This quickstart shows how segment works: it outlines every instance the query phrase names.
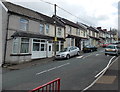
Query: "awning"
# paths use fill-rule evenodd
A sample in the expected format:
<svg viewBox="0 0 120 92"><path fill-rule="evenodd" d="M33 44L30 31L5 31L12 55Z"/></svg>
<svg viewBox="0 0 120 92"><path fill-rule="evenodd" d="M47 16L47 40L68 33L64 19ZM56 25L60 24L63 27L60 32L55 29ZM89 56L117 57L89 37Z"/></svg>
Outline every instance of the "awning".
<svg viewBox="0 0 120 92"><path fill-rule="evenodd" d="M45 39L54 40L54 37L40 34L30 33L21 31L17 31L10 37L22 37L35 38L40 38ZM64 41L66 40L63 38L58 37L57 40Z"/></svg>

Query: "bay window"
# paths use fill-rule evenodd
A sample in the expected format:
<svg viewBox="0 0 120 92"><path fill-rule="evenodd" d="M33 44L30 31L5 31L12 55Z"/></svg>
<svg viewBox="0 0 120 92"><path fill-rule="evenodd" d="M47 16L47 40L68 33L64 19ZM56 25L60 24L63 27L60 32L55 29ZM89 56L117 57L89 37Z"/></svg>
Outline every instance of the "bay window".
<svg viewBox="0 0 120 92"><path fill-rule="evenodd" d="M16 54L25 53L29 53L29 38L14 38L13 41L13 53Z"/></svg>
<svg viewBox="0 0 120 92"><path fill-rule="evenodd" d="M29 51L29 39L27 38L21 38L21 46L20 53L28 53Z"/></svg>
<svg viewBox="0 0 120 92"><path fill-rule="evenodd" d="M18 51L19 47L19 38L15 38L13 41L13 53L19 53L19 49Z"/></svg>

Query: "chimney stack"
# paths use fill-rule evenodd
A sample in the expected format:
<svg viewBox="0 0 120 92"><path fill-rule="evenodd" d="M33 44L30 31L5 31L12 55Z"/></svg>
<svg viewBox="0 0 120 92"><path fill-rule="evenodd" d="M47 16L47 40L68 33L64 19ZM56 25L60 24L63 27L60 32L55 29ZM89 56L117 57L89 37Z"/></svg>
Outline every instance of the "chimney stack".
<svg viewBox="0 0 120 92"><path fill-rule="evenodd" d="M101 30L101 27L97 27L98 30Z"/></svg>

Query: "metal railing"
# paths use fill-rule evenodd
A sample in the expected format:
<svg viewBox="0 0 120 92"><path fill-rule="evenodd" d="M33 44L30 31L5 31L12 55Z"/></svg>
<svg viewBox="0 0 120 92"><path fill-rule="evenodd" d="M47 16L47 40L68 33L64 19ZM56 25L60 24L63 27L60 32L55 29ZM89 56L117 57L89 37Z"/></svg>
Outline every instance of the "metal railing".
<svg viewBox="0 0 120 92"><path fill-rule="evenodd" d="M33 89L30 91L28 92L60 92L60 78L58 78L45 84L34 89Z"/></svg>

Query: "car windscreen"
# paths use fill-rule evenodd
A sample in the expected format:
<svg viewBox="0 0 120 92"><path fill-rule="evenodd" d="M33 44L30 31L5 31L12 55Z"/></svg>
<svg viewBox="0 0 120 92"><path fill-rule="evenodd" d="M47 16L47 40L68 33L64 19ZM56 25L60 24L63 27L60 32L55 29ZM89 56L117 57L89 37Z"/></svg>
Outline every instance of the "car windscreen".
<svg viewBox="0 0 120 92"><path fill-rule="evenodd" d="M115 46L108 46L105 48L114 49L115 49Z"/></svg>
<svg viewBox="0 0 120 92"><path fill-rule="evenodd" d="M61 52L66 52L68 49L69 48L65 48L60 51Z"/></svg>

